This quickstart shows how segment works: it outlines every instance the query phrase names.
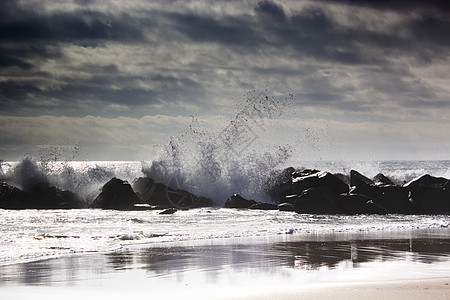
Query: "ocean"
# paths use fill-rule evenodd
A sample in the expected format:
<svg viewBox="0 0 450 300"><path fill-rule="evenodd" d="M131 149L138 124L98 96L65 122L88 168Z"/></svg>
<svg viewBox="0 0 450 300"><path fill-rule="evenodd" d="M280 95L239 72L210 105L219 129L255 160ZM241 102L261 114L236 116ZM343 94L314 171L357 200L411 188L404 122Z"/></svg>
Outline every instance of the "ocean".
<svg viewBox="0 0 450 300"><path fill-rule="evenodd" d="M30 261L75 254L117 251L131 245L219 239L226 238L269 237L284 235L304 237L342 234L372 233L383 234L410 232L416 230L442 230L449 234L450 217L446 215L358 215L354 216L297 214L292 212L226 209L222 208L225 200L235 192L252 199L269 201L265 197L258 198L262 193L264 182L259 174L250 174L254 167L240 168L236 175L241 180L236 184L226 176L219 177L199 190L198 184L194 186L196 192L213 199L214 207L185 210L181 210L173 215L160 215L158 211L121 211L90 209L58 210L0 210L0 263L7 264ZM2 176L18 186L25 189L35 181L44 179L61 188L74 191L87 201L94 198L103 184L114 176L131 182L136 178L147 174L151 162L106 162L68 161L66 162L33 162L24 169L23 162L3 162L2 167ZM405 182L424 174L450 178L450 161L392 161L370 162L320 162L302 162L297 167L317 168L331 172L348 174L350 169L354 169L369 177L381 172L398 182Z"/></svg>

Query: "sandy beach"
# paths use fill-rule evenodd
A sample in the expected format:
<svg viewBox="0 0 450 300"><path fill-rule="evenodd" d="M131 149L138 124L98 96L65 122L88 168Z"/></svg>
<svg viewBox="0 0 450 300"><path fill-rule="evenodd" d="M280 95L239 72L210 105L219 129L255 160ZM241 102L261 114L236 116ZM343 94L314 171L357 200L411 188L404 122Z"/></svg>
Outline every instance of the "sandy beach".
<svg viewBox="0 0 450 300"><path fill-rule="evenodd" d="M426 232L396 235L392 233L389 237L370 234L324 236L312 238L284 236L249 238L233 238L136 245L112 252L71 255L22 263L0 265L0 299L29 299L30 295L35 299L92 299L97 298L120 299L132 297L150 296L156 299L252 299L448 299L450 295L450 271L449 241L446 229L433 232Z"/></svg>
<svg viewBox="0 0 450 300"><path fill-rule="evenodd" d="M379 282L356 284L328 285L301 288L282 291L267 292L258 294L237 296L223 299L245 299L249 300L254 299L313 299L365 299L369 300L374 299L407 299L411 300L416 299L450 299L450 278L439 278L437 279L409 280L403 281L383 282Z"/></svg>

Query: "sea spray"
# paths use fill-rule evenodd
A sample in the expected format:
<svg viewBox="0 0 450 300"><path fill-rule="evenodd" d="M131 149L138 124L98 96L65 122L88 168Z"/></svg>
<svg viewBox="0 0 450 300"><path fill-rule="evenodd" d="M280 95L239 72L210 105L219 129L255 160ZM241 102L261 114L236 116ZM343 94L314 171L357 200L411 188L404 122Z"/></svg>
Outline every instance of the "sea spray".
<svg viewBox="0 0 450 300"><path fill-rule="evenodd" d="M74 192L78 197L88 204L95 198L103 184L115 176L131 181L135 178L141 176L140 167L140 162L98 162L76 161L41 161L28 156L17 162L8 162L3 164L1 180L25 191L29 191L37 184L45 183L47 185Z"/></svg>
<svg viewBox="0 0 450 300"><path fill-rule="evenodd" d="M150 164L144 163L141 171L147 176L176 189L186 190L200 196L211 198L216 206L221 206L230 195L238 193L245 197L267 202L271 200L265 192L268 178L277 167L288 159L292 149L288 146L272 146L259 143L266 133L267 126L272 126L276 120L284 117L286 111L292 111L293 95L269 95L267 91L259 93L253 91L246 95L243 107L229 123L221 131L209 131L200 127L197 119L193 118L192 123L184 133L177 137L171 137L168 143L159 153L159 157Z"/></svg>

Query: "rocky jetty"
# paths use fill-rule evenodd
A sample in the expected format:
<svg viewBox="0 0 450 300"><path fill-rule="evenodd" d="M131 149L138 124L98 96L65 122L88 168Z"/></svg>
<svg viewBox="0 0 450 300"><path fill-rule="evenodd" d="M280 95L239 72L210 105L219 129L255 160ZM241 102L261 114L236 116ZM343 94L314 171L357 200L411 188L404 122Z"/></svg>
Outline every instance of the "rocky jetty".
<svg viewBox="0 0 450 300"><path fill-rule="evenodd" d="M371 179L352 169L349 176L338 174L334 175L330 173L311 169L298 170L291 173L290 179L285 177L286 170L293 170L289 168L281 172L279 178L286 178L284 181L273 182L268 192L275 203L290 203L297 213L326 214L384 214L388 213L409 214L448 214L450 210L450 184L448 179L425 175L402 185L396 185L393 180L380 173Z"/></svg>
<svg viewBox="0 0 450 300"><path fill-rule="evenodd" d="M445 178L425 175L403 184L397 184L391 179L381 173L370 179L353 169L349 174L336 174L314 169L305 169L297 170L291 167L271 175L266 183L265 193L272 199L272 204L247 199L236 193L225 201L224 208L294 211L303 214L344 214L348 215L359 214L450 214L450 181ZM186 209L213 206L213 201L181 189L176 189L164 184L155 182L151 177L142 177L135 179L132 184L115 177L104 184L98 194L88 207L93 208L124 210L169 209L165 213L173 213L178 209ZM46 180L31 184L23 184L27 189L21 189L6 182L0 182L0 208L7 209L63 209L86 208L85 202L79 199L75 192L62 190L52 185Z"/></svg>
<svg viewBox="0 0 450 300"><path fill-rule="evenodd" d="M54 186L49 185L47 182L41 182L33 185L28 191L24 191L5 182L0 182L0 208L5 209L76 209L85 207L85 204L73 192L62 190Z"/></svg>

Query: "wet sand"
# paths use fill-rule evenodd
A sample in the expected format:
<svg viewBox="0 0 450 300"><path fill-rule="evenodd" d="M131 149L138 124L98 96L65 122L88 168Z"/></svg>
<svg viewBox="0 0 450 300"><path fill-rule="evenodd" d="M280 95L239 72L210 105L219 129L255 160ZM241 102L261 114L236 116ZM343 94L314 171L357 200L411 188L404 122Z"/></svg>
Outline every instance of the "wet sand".
<svg viewBox="0 0 450 300"><path fill-rule="evenodd" d="M259 299L263 300L276 299L344 299L350 300L355 299L375 300L384 299L408 300L421 299L450 299L450 277L447 278L415 280L386 282L376 282L355 284L327 285L310 287L294 288L290 290L258 293L243 295L234 297L224 298L222 299L244 299L248 300Z"/></svg>
<svg viewBox="0 0 450 300"><path fill-rule="evenodd" d="M447 229L436 231L371 234L365 233L348 235L316 236L312 235L300 237L292 235L252 238L234 238L133 246L116 252L75 255L30 262L0 266L0 299L61 299L73 299L88 298L117 299L146 296L157 299L277 299L450 299L449 279L450 269L450 233Z"/></svg>

